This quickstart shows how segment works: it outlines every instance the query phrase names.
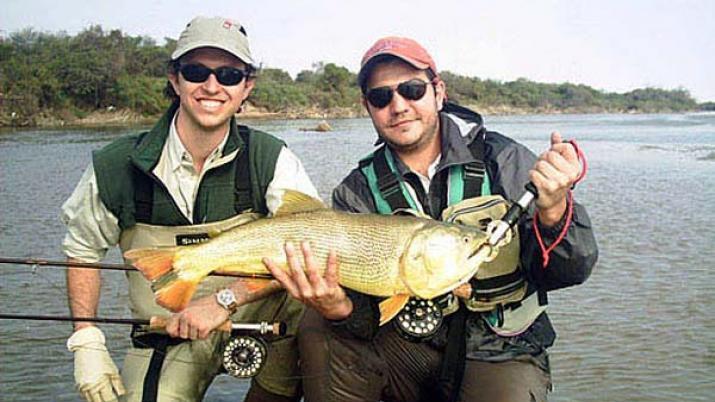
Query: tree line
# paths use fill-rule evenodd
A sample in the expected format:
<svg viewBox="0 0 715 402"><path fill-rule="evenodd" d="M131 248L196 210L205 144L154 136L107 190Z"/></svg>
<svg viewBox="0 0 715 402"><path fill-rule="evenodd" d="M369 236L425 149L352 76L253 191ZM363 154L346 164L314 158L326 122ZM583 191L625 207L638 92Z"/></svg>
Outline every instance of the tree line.
<svg viewBox="0 0 715 402"><path fill-rule="evenodd" d="M40 116L53 115L64 120L76 120L94 111L112 109L127 110L146 116L158 116L170 103L163 95L166 79L167 63L176 41L167 37L163 45L148 37L126 35L119 30L107 31L97 24L73 36L63 33L47 33L26 29L0 39L0 125L33 125ZM447 85L450 100L478 108L499 108L538 112L677 112L704 109L715 110L713 102L698 105L686 89L669 90L654 88L637 89L624 93L603 92L585 85L568 83L538 83L523 78L507 82L464 76L445 71L440 73ZM249 104L265 112L290 113L312 110L330 115L342 110L357 113L361 110L359 89L356 84L356 74L341 66L319 62L310 70L301 71L295 78L279 68L262 68Z"/></svg>

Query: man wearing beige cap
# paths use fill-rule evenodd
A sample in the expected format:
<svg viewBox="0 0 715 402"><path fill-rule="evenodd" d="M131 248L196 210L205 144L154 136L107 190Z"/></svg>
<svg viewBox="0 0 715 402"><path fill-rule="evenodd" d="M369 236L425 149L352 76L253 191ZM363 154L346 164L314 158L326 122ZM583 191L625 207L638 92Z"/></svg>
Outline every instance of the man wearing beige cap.
<svg viewBox="0 0 715 402"><path fill-rule="evenodd" d="M496 132L486 130L481 115L447 101L447 89L430 54L414 40L395 36L378 40L364 55L358 77L365 107L379 136L380 146L354 169L333 192L333 207L349 212L389 214L401 209L413 209L437 219L475 225L483 231L506 211L505 200L519 199L529 181L539 190L535 208L528 208L510 242L502 245L494 261L482 264L468 291L427 301L413 299L387 325L378 325L383 309L379 299L342 288L337 284L338 267L336 261L328 262L325 278L317 274L318 267L307 264L303 275L297 251L287 247L288 261L292 263L291 276L266 263L290 294L310 306L300 324L299 343L306 401L544 401L551 384L547 351L556 337L546 314L546 292L582 283L590 274L598 253L587 211L570 197L570 190L579 176L580 164L573 145L563 143L558 132L551 135L551 148L537 157L525 147ZM305 262L312 262L310 248L304 244L302 251ZM543 254L539 242L555 246L551 253ZM444 247L436 241L431 247Z"/></svg>
<svg viewBox="0 0 715 402"><path fill-rule="evenodd" d="M165 114L150 131L121 138L95 152L92 161L74 192L62 207L62 218L68 229L62 247L71 262L98 262L112 246L119 245L123 252L137 248L173 246L191 244L256 217L247 211L269 214L278 209L284 188L318 196L299 159L277 138L238 124L236 117L255 84L255 69L245 29L239 22L224 18L196 17L185 27L171 56L167 92L173 102ZM247 292L241 283L213 278L202 283L197 294L187 308L173 315L155 303L150 284L138 273L128 272L130 310L135 318L146 319L155 316L171 316L164 333L137 327L132 331L132 346L126 354L120 376L108 350L102 330L89 323L78 323L67 344L75 359L75 378L79 392L88 401L200 401L213 379L220 372L222 352L229 335L211 331L228 319L243 321L282 321L288 323L288 335L271 339L266 366L252 382L246 401L293 401L299 398L295 328L304 307L282 292L243 307ZM70 309L74 317L93 317L97 315L100 292L100 272L73 268L68 271L67 282Z"/></svg>

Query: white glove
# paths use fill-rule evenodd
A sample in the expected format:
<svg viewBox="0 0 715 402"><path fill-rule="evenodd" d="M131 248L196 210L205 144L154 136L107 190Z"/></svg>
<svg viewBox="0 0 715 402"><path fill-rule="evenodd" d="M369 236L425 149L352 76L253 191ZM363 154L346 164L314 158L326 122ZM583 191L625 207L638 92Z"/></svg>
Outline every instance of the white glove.
<svg viewBox="0 0 715 402"><path fill-rule="evenodd" d="M67 348L74 353L74 372L76 385L83 398L88 402L110 402L117 401L119 396L123 395L125 391L118 370L111 357L105 345L105 337L101 330L94 326L88 326L77 331L67 340Z"/></svg>

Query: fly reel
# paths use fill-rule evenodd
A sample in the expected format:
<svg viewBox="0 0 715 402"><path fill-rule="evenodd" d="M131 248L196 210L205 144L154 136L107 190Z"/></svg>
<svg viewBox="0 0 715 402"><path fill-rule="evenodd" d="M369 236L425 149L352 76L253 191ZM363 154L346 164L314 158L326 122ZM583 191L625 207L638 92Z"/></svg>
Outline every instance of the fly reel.
<svg viewBox="0 0 715 402"><path fill-rule="evenodd" d="M263 340L250 336L239 336L230 340L224 350L223 357L223 366L229 375L239 378L248 378L257 375L261 370L266 362L267 352L266 344Z"/></svg>
<svg viewBox="0 0 715 402"><path fill-rule="evenodd" d="M395 317L394 324L397 328L399 334L412 341L420 341L428 338L436 334L442 324L444 316L440 305L436 301L416 298L411 298L403 309Z"/></svg>

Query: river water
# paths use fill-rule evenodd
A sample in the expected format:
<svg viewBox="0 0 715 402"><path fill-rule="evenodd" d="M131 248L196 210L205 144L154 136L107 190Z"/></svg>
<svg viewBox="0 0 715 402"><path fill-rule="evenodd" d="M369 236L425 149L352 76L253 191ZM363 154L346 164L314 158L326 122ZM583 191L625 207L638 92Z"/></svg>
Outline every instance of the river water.
<svg viewBox="0 0 715 402"><path fill-rule="evenodd" d="M548 147L550 131L559 129L566 138L576 138L588 158L589 172L574 194L587 207L593 220L600 249L600 259L590 279L584 285L550 293L550 316L559 335L551 353L554 386L553 401L712 401L715 393L715 218L715 114L688 114L684 115L570 115L487 117L487 126L523 142L537 153ZM0 256L63 258L59 247L64 229L59 220L59 206L69 196L89 160L91 151L134 129L69 129L65 130L19 130L0 133ZM63 323L5 321L0 321L0 401L78 401L73 385L72 356L64 347L71 325ZM253 121L248 124L280 136L300 156L324 199L358 159L371 151L374 135L369 119L331 120L334 131L327 133L305 133L298 128L314 126L316 121ZM24 266L0 265L0 305L3 313L67 315L64 271ZM122 273L108 272L104 276L100 316L127 317L126 288ZM248 382L224 376L217 379L205 399L209 401L240 401ZM120 364L128 342L126 326L103 325L111 353ZM109 254L107 261L120 261L116 251Z"/></svg>

